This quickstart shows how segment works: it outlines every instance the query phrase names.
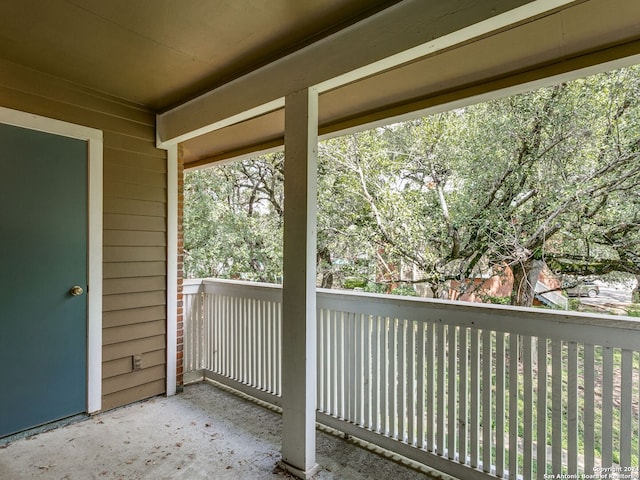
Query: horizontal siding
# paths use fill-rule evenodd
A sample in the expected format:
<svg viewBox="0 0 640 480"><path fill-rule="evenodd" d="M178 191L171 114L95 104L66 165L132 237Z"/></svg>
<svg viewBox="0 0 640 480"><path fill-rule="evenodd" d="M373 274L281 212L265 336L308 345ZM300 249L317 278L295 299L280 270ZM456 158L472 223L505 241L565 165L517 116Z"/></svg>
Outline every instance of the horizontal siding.
<svg viewBox="0 0 640 480"><path fill-rule="evenodd" d="M103 239L105 244L116 246L166 246L166 232L156 232L129 230L120 229L116 230L109 230L105 229Z"/></svg>
<svg viewBox="0 0 640 480"><path fill-rule="evenodd" d="M39 115L75 123L81 121L83 125L101 129L124 133L130 136L142 138L154 137L154 126L136 122L120 117L93 110L88 110L80 106L58 102L48 98L0 86L0 102L4 107L19 110L26 105L35 107L28 109Z"/></svg>
<svg viewBox="0 0 640 480"><path fill-rule="evenodd" d="M151 202L155 202L164 203L166 196L166 189L160 186L140 185L131 183L119 182L105 178L104 190L105 197L114 197L119 198L141 200Z"/></svg>
<svg viewBox="0 0 640 480"><path fill-rule="evenodd" d="M110 328L103 328L103 345L120 344L133 340L143 339L151 335L164 335L166 332L166 323L163 319L158 321L142 323L131 324Z"/></svg>
<svg viewBox="0 0 640 480"><path fill-rule="evenodd" d="M130 293L126 293L111 295L105 295L103 301L103 312L121 310L129 310L144 307L165 305L166 295L165 290L157 290L159 291Z"/></svg>
<svg viewBox="0 0 640 480"><path fill-rule="evenodd" d="M106 149L104 160L104 254L103 343L104 347L103 380L103 399L106 407L119 405L145 396L164 392L160 385L166 378L166 236L166 159L145 153L123 150L121 143L118 148ZM133 357L138 355L142 357L141 369L133 371Z"/></svg>
<svg viewBox="0 0 640 480"><path fill-rule="evenodd" d="M104 93L98 92L58 78L46 75L39 75L30 70L0 58L0 70L2 74L0 78L0 85L15 90L33 93L58 103L82 106L83 109L100 112L150 126L154 125L154 115L146 109L134 103L123 100Z"/></svg>
<svg viewBox="0 0 640 480"><path fill-rule="evenodd" d="M166 283L166 276L154 276L146 277L115 278L105 278L103 282L103 291L104 295L109 295L125 293L148 292L162 290L164 290Z"/></svg>
<svg viewBox="0 0 640 480"><path fill-rule="evenodd" d="M138 354L142 354L148 352L166 348L166 339L165 335L159 335L140 339L132 340L128 342L124 342L112 344L103 345L103 362L115 360L115 359L129 357Z"/></svg>
<svg viewBox="0 0 640 480"><path fill-rule="evenodd" d="M146 383L127 389L120 390L114 393L103 395L103 410L106 410L137 401L138 400L165 393L166 382L165 378Z"/></svg>
<svg viewBox="0 0 640 480"><path fill-rule="evenodd" d="M163 373L164 365L160 365L145 369L137 370L125 375L106 378L103 383L104 394L107 395L126 389L133 388L139 385L148 383L163 378Z"/></svg>
<svg viewBox="0 0 640 480"><path fill-rule="evenodd" d="M164 162L166 158L166 153L162 150L155 148L155 138L138 138L117 132L107 131L104 131L105 158L111 150L116 150L120 151L124 162L131 155L143 155L160 159Z"/></svg>
<svg viewBox="0 0 640 480"><path fill-rule="evenodd" d="M166 218L166 203L163 202L138 200L127 198L104 197L104 213L137 215L144 216L154 216L164 218Z"/></svg>
<svg viewBox="0 0 640 480"><path fill-rule="evenodd" d="M166 152L155 148L155 114L144 107L0 60L0 106L14 109L103 130L104 155L103 310L103 409L108 409L165 392L166 372L166 253L167 171ZM142 355L142 369L133 371L133 355Z"/></svg>
<svg viewBox="0 0 640 480"><path fill-rule="evenodd" d="M112 166L135 167L150 172L156 172L159 174L166 174L166 162L164 157L159 157L146 153L141 153L121 148L110 148L108 147L104 149L104 161L107 166ZM123 137L127 139L126 144L132 147L137 147L146 150L147 142L131 142L131 137ZM125 142L119 142L120 145Z"/></svg>
<svg viewBox="0 0 640 480"><path fill-rule="evenodd" d="M151 276L158 276L166 274L166 261L157 261L155 262L121 262L105 263L103 266L103 274L105 279L142 277Z"/></svg>
<svg viewBox="0 0 640 480"><path fill-rule="evenodd" d="M165 232L166 223L164 217L147 216L143 215L119 214L112 214L106 213L103 220L105 230L131 230L146 231Z"/></svg>
<svg viewBox="0 0 640 480"><path fill-rule="evenodd" d="M146 262L161 261L166 258L165 247L132 247L128 246L124 247L118 246L117 247L105 245L103 253L104 262L131 262L142 261Z"/></svg>
<svg viewBox="0 0 640 480"><path fill-rule="evenodd" d="M117 326L129 325L137 323L143 323L158 320L163 320L166 316L166 311L164 306L152 306L126 310L119 310L103 312L103 328L109 328Z"/></svg>
<svg viewBox="0 0 640 480"><path fill-rule="evenodd" d="M108 378L127 374L133 371L133 363L131 358L127 357L103 363L103 378ZM142 359L141 364L143 369L165 364L166 359L164 350L156 350L158 351L148 352L142 355Z"/></svg>
<svg viewBox="0 0 640 480"><path fill-rule="evenodd" d="M112 182L117 182L130 183L138 185L160 186L163 187L166 185L166 173L160 170L156 171L148 169L141 168L137 166L127 166L105 159L104 168L104 178ZM157 159L150 157L155 162Z"/></svg>

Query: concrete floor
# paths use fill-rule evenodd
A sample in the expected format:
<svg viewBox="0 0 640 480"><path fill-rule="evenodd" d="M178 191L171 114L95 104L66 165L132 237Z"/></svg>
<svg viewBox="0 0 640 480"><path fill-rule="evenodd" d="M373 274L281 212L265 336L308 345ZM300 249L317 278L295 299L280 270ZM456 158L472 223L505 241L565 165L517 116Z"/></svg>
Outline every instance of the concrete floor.
<svg viewBox="0 0 640 480"><path fill-rule="evenodd" d="M293 478L275 466L280 458L281 418L278 413L207 383L188 385L182 394L167 398L159 397L101 414L76 423L0 445L0 480L40 479L73 480L102 479L135 480L139 479L234 480L253 480ZM430 476L396 457L394 461L349 441L324 432L317 432L317 460L323 469L314 477L318 480L388 480L415 480L447 477L438 475Z"/></svg>

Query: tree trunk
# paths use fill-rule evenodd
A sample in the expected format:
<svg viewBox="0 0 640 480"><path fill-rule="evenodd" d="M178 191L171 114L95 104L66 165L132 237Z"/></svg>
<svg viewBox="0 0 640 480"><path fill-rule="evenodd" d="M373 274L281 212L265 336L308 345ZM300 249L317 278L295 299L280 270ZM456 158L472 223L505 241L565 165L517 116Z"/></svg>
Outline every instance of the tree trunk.
<svg viewBox="0 0 640 480"><path fill-rule="evenodd" d="M636 286L634 290L632 291L631 298L632 303L640 303L640 275L636 275Z"/></svg>
<svg viewBox="0 0 640 480"><path fill-rule="evenodd" d="M325 247L318 250L318 259L319 269L322 273L321 288L325 288L329 289L332 288L334 278L333 274L332 265L331 253L328 248Z"/></svg>
<svg viewBox="0 0 640 480"><path fill-rule="evenodd" d="M512 270L514 279L511 296L511 305L532 307L535 296L535 287L540 273L545 264L542 260L528 259L523 262L517 263L512 266Z"/></svg>

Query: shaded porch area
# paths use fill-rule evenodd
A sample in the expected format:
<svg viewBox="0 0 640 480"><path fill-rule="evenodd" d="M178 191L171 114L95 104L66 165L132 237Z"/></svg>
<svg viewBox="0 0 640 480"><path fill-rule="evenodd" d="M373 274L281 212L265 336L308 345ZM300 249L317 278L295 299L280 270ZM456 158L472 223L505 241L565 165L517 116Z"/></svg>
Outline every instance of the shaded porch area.
<svg viewBox="0 0 640 480"><path fill-rule="evenodd" d="M70 425L0 446L0 478L15 479L180 479L271 479L294 478L275 467L281 456L281 417L278 412L241 397L207 382L187 385L182 394L171 397L157 397L104 413ZM355 440L341 438L326 431L317 431L318 462L324 467L315 477L319 480L346 479L356 480L393 478L397 480L410 480L451 477L427 475L426 470L413 468L406 461L402 464L399 457L386 458L380 449L370 450Z"/></svg>

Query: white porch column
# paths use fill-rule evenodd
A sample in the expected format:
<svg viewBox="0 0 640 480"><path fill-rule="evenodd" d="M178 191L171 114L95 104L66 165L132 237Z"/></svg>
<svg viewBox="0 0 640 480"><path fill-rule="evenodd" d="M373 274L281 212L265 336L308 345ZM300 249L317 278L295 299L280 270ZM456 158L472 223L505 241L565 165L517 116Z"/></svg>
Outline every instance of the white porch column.
<svg viewBox="0 0 640 480"><path fill-rule="evenodd" d="M297 477L307 479L319 469L315 459L316 363L316 246L317 230L316 221L318 101L317 90L304 89L287 96L285 100L284 237L283 281L282 392L283 419L282 466Z"/></svg>

